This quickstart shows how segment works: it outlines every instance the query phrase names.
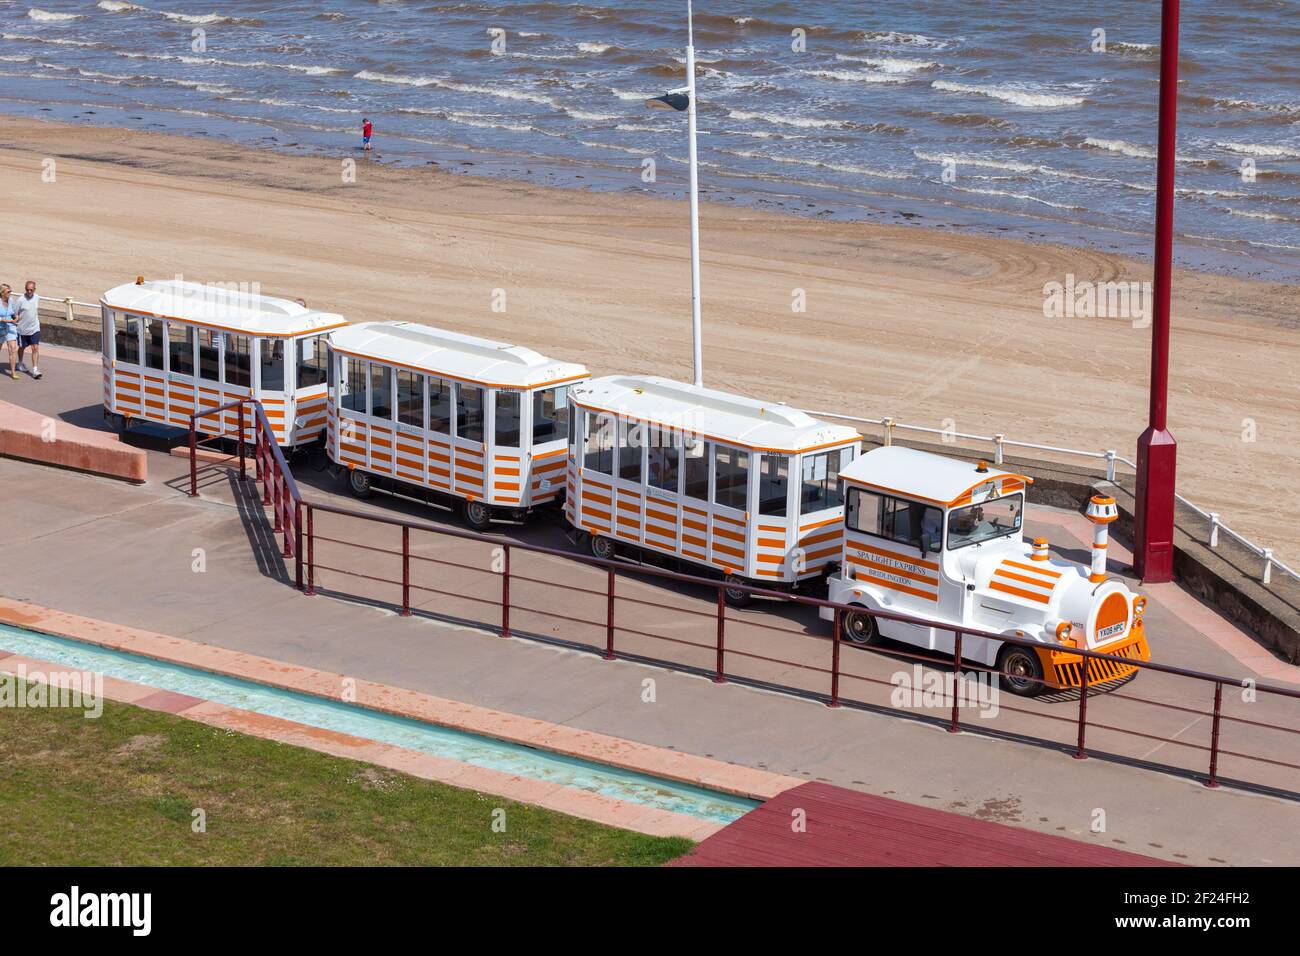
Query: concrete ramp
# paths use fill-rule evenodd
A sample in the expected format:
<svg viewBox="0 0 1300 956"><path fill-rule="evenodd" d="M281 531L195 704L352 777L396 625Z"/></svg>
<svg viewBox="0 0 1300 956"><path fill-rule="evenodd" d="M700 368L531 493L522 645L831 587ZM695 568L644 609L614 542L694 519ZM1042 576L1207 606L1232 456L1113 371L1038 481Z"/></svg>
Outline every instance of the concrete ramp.
<svg viewBox="0 0 1300 956"><path fill-rule="evenodd" d="M125 445L113 434L79 427L53 417L7 402L0 401L0 457L13 458L140 483L147 480L147 455L145 451Z"/></svg>

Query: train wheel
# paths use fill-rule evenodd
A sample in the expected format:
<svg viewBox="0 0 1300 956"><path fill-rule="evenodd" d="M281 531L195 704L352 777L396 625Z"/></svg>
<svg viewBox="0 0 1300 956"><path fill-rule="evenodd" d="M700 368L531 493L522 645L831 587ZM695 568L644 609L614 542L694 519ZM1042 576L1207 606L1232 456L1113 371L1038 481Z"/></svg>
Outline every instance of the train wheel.
<svg viewBox="0 0 1300 956"><path fill-rule="evenodd" d="M1036 654L1029 648L1011 645L1005 645L998 658L998 667L1001 672L1000 685L1003 689L1018 696L1031 697L1039 695L1046 689L1046 685L1042 683L1043 673L1041 662Z"/></svg>
<svg viewBox="0 0 1300 956"><path fill-rule="evenodd" d="M589 550L594 557L601 560L613 560L616 556L616 548L613 539L591 533L588 543Z"/></svg>
<svg viewBox="0 0 1300 956"><path fill-rule="evenodd" d="M460 510L462 519L467 526L475 531L481 532L489 529L492 519L492 515L490 507L481 501L467 500L462 503Z"/></svg>
<svg viewBox="0 0 1300 956"><path fill-rule="evenodd" d="M724 591L724 599L729 606L740 608L747 607L753 603L753 596L749 592L739 588L727 587ZM740 585L746 585L750 583L743 578L729 573L724 578L725 584Z"/></svg>
<svg viewBox="0 0 1300 956"><path fill-rule="evenodd" d="M351 492L355 497L363 499L373 496L370 474L357 469L351 469L348 474L348 485Z"/></svg>
<svg viewBox="0 0 1300 956"><path fill-rule="evenodd" d="M872 616L863 612L853 611L843 612L841 619L841 636L853 643L865 646L877 643L879 636L879 631L876 619Z"/></svg>

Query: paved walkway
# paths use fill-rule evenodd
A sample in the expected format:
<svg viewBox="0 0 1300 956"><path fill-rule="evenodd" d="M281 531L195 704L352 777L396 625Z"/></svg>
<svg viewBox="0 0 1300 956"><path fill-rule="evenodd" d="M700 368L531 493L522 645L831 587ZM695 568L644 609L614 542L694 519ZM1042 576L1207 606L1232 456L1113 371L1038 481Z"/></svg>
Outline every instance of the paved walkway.
<svg viewBox="0 0 1300 956"><path fill-rule="evenodd" d="M809 783L787 790L701 842L694 850L666 866L891 866L1023 867L1027 866L1114 867L1168 866L1164 860L978 819L820 783Z"/></svg>
<svg viewBox="0 0 1300 956"><path fill-rule="evenodd" d="M1300 807L1290 800L1227 788L1211 792L1195 780L1143 769L1143 760L1203 770L1204 752L1093 729L1089 746L1123 755L1123 761L1069 759L1077 702L1050 694L1013 713L1007 699L995 722L964 714L966 724L1001 736L945 733L936 714L840 709L736 684L717 685L683 668L702 665L686 647L674 672L626 661L607 662L561 643L592 644L598 631L540 615L517 615L513 627L538 639L505 641L484 628L496 613L465 599L497 592L500 579L429 565L425 582L457 596L425 595L422 614L408 619L360 599L394 600L393 588L323 574L323 584L359 598L305 597L288 586L262 511L223 471L205 471L205 498L191 501L180 492L186 464L159 451L150 455L151 481L142 487L0 460L0 480L22 513L0 545L4 594L62 610L757 768L1189 863L1300 863L1300 845L1279 835L1296 833ZM1206 745L1208 690L1145 675L1118 694L1089 701L1090 719ZM1150 632L1156 659L1215 673L1259 673L1232 655L1258 648L1220 621L1215 640L1182 618L1200 607L1172 588L1151 595ZM84 423L99 413L98 366L44 358L45 380L12 382L1 397ZM784 658L825 665L828 646L821 623L784 608L737 617L787 628L785 634L736 623L733 648L761 655L779 642ZM709 605L709 598L631 578L620 580L620 596L653 603L656 631L711 643L689 611ZM846 666L867 678L844 692L887 705L890 675L911 664L880 655L846 651ZM1296 763L1295 737L1226 723L1224 747ZM1058 552L1074 559L1086 554L1086 529L1075 516L1038 511L1029 517L1030 533L1047 532ZM519 583L515 599L543 610L603 622L584 597L539 584ZM825 691L823 675L806 667L769 665L737 655L728 665L755 679ZM1296 792L1294 773L1226 758L1221 771ZM424 555L486 563L486 549L429 536L415 545ZM1295 711L1266 702L1248 706L1232 699L1235 714L1295 726ZM326 474L299 462L294 472L312 500L329 500L335 486ZM558 527L538 522L524 529L500 528L502 536L564 547ZM386 498L365 506L440 520L435 513ZM375 527L338 527L339 540L370 543ZM517 574L554 581L555 563L516 566ZM1154 710L1140 700L1160 700L1199 712ZM1255 652L1267 680L1287 677ZM620 649L640 650L633 637L620 635ZM378 555L372 573L392 576ZM628 599L619 616L638 608Z"/></svg>

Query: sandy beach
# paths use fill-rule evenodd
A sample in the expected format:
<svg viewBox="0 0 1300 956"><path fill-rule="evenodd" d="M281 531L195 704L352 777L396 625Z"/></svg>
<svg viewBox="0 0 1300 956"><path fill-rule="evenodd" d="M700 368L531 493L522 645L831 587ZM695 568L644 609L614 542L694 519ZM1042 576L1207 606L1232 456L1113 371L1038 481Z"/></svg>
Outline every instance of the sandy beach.
<svg viewBox="0 0 1300 956"><path fill-rule="evenodd" d="M525 344L560 358L585 362L597 375L621 370L690 377L688 222L684 203L484 179L439 168L392 168L357 156L356 183L343 182L341 158L302 158L159 134L79 127L4 117L0 119L0 194L10 227L0 231L0 279L14 285L33 276L44 293L94 301L103 290L138 275L247 283L358 319L409 319ZM1149 334L1123 318L1044 318L1045 282L1150 280L1150 266L1102 252L961 235L940 230L794 218L705 203L701 212L705 384L814 408L1079 448L1114 448L1129 457L1145 421ZM1300 287L1178 271L1175 276L1170 425L1180 444L1180 491L1293 564L1300 560L1300 532L1275 518L1300 506L1295 478L1300 450ZM38 385L25 378L0 388L0 397ZM495 289L505 289L506 312L491 310ZM799 289L806 298L806 312L791 310ZM54 182L41 177L53 158Z"/></svg>

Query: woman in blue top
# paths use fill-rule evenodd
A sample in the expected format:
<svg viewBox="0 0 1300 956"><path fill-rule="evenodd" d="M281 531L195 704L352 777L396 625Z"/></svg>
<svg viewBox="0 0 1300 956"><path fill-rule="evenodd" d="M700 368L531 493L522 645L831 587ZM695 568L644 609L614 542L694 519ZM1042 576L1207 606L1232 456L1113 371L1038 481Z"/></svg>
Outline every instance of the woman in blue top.
<svg viewBox="0 0 1300 956"><path fill-rule="evenodd" d="M16 370L17 358L17 323L15 316L17 301L11 296L11 287L7 284L0 284L0 343L4 344L9 353L10 377L18 380L18 374Z"/></svg>

